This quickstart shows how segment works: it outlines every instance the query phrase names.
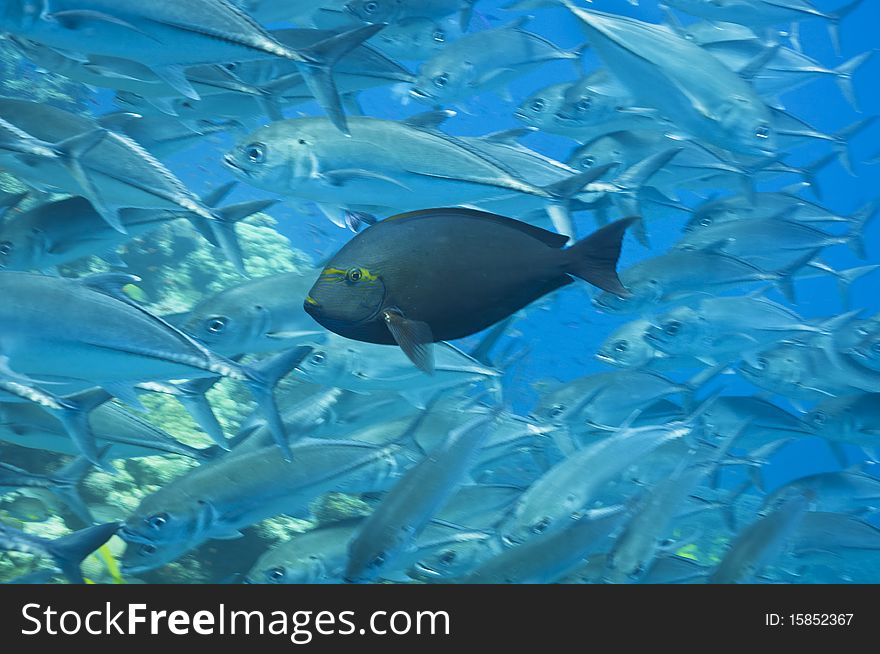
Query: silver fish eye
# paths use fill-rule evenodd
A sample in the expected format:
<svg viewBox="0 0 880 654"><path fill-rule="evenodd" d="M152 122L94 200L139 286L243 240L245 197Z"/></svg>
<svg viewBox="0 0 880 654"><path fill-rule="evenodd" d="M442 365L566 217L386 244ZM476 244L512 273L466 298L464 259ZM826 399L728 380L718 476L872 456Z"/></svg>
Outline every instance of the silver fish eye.
<svg viewBox="0 0 880 654"><path fill-rule="evenodd" d="M550 408L548 415L552 418L558 418L564 413L565 409L564 405L557 404Z"/></svg>
<svg viewBox="0 0 880 654"><path fill-rule="evenodd" d="M455 561L457 557L456 552L452 550L450 550L442 553L440 557L439 556L439 561L443 564L447 565Z"/></svg>
<svg viewBox="0 0 880 654"><path fill-rule="evenodd" d="M384 565L386 560L384 553L380 553L370 562L369 567L374 568L378 568Z"/></svg>
<svg viewBox="0 0 880 654"><path fill-rule="evenodd" d="M0 244L0 256L8 256L13 251L14 247L13 243L9 241L5 241Z"/></svg>
<svg viewBox="0 0 880 654"><path fill-rule="evenodd" d="M592 106L593 102L591 97L587 96L579 101L576 106L577 110L581 112L585 112L589 110Z"/></svg>
<svg viewBox="0 0 880 654"><path fill-rule="evenodd" d="M218 334L222 333L225 329L227 325L227 320L222 317L211 317L207 322L207 329L210 333L214 334Z"/></svg>
<svg viewBox="0 0 880 654"><path fill-rule="evenodd" d="M323 352L315 352L310 359L313 364L319 365L324 362L326 358Z"/></svg>
<svg viewBox="0 0 880 654"><path fill-rule="evenodd" d="M545 532L550 525L551 521L549 517L544 517L539 521L532 526L532 531L536 534L541 534Z"/></svg>
<svg viewBox="0 0 880 654"><path fill-rule="evenodd" d="M594 166L595 162L595 158L591 156L587 156L581 159L581 168L590 168Z"/></svg>
<svg viewBox="0 0 880 654"><path fill-rule="evenodd" d="M703 218L699 221L699 225L706 227L710 226L713 222L711 218L707 217Z"/></svg>
<svg viewBox="0 0 880 654"><path fill-rule="evenodd" d="M263 163L266 158L266 153L267 149L265 144L261 143L254 143L245 147L244 152L248 159L253 163Z"/></svg>
<svg viewBox="0 0 880 654"><path fill-rule="evenodd" d="M439 88L444 88L448 83L449 79L448 75L444 73L435 77L433 80L434 85Z"/></svg>
<svg viewBox="0 0 880 654"><path fill-rule="evenodd" d="M157 550L156 546L149 544L144 544L139 548L139 552L141 555L148 556L155 554Z"/></svg>
<svg viewBox="0 0 880 654"><path fill-rule="evenodd" d="M870 348L873 353L876 354L880 355L880 341L875 341Z"/></svg>
<svg viewBox="0 0 880 654"><path fill-rule="evenodd" d="M755 132L755 136L760 139L769 139L770 135L770 126L762 123L757 127Z"/></svg>
<svg viewBox="0 0 880 654"><path fill-rule="evenodd" d="M759 357L755 362L755 369L760 371L765 369L769 366L769 361L763 357Z"/></svg>
<svg viewBox="0 0 880 654"><path fill-rule="evenodd" d="M825 413L820 411L816 411L812 417L812 421L816 424L821 426L825 424L827 420L827 417Z"/></svg>
<svg viewBox="0 0 880 654"><path fill-rule="evenodd" d="M371 14L377 11L379 7L379 3L374 1L370 1L363 5L365 11Z"/></svg>
<svg viewBox="0 0 880 654"><path fill-rule="evenodd" d="M672 336L676 335L680 330L681 326L681 322L673 320L674 321L668 321L663 327L664 332L669 335Z"/></svg>
<svg viewBox="0 0 880 654"><path fill-rule="evenodd" d="M619 353L623 353L627 351L629 346L626 340L622 340L617 342L616 342L614 346L614 350Z"/></svg>
<svg viewBox="0 0 880 654"><path fill-rule="evenodd" d="M161 513L151 516L145 520L147 524L151 529L158 530L165 526L169 522L169 517L167 513Z"/></svg>
<svg viewBox="0 0 880 654"><path fill-rule="evenodd" d="M541 112L545 109L546 103L541 99L536 99L531 103L530 107L533 111L537 112Z"/></svg>
<svg viewBox="0 0 880 654"><path fill-rule="evenodd" d="M446 40L446 35L445 31L439 29L434 32L432 36L434 41L438 43L444 43Z"/></svg>
<svg viewBox="0 0 880 654"><path fill-rule="evenodd" d="M282 567L277 567L267 571L266 576L270 582L278 582L285 578L285 569Z"/></svg>

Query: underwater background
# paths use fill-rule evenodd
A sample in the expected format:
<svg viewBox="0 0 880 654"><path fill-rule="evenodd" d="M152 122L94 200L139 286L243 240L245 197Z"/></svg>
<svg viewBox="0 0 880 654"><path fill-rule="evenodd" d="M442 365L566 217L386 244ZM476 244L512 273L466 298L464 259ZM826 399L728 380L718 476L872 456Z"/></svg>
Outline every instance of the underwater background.
<svg viewBox="0 0 880 654"><path fill-rule="evenodd" d="M762 501L791 482L820 473L853 470L873 478L871 464L878 450L862 440L830 448L827 435L816 429L772 451L766 459L735 446L698 502L702 511L715 512L717 520L670 522L651 560L671 554L694 561L702 569L661 580L705 580L748 525L774 510ZM497 393L474 388L460 394L474 404L500 403L504 410L544 426L534 411L551 391L585 376L622 370L595 357L610 335L634 319L659 314L658 308L617 315L598 311L590 299L600 291L578 282L545 297L518 315L495 348L508 355ZM210 539L162 566L131 572L118 567L127 543L117 536L83 563L84 577L97 583L239 583L265 553L311 529L368 514L381 500L381 493L321 493L313 498L310 515L272 517L245 528L237 539ZM221 254L181 220L126 243L116 250L126 268L92 256L61 266L60 275L73 278L116 270L142 278L126 291L156 316L185 314L206 297L248 281ZM316 271L355 234L334 224L311 202L288 197L235 226L249 278L256 279L284 273ZM93 468L78 488L96 523L130 520L146 497L207 462L169 453L114 460L115 474ZM451 107L456 113L439 128L449 135L475 137L524 126L515 115L518 106L542 88L576 79L604 66L594 50L587 47L578 59L550 61L508 83L510 93L481 92ZM801 583L880 581L880 533L859 534L859 545L838 550L826 532L815 546L830 558L806 563L779 542L769 547L775 554L736 580ZM853 76L859 112L842 95L831 75L822 75L781 96L785 109L821 134L834 134L861 119L880 114L880 57L865 62ZM0 93L94 117L121 110L113 90L82 85L31 62L9 43L1 44ZM837 216L850 216L880 196L880 125L871 124L847 143L852 173L836 158L817 173L814 186L797 192ZM769 284L753 283L690 295L690 302L706 296L745 295L767 285L766 298L793 308L806 324L815 324L857 309L861 320L880 312L876 272L852 283L845 304L833 275L811 275L795 281L796 305ZM236 178L222 158L267 118L247 116L235 128L203 137L185 150L158 158L199 198ZM524 28L572 52L588 41L578 18L566 9L539 4L518 11L493 0L476 2L469 32L496 29L521 16L532 16ZM875 25L880 24L880 4L868 0L841 23L841 53L836 53L823 20L804 20L799 37L805 54L831 68L878 47ZM54 494L12 488L0 498L0 522L49 541L84 526ZM691 208L716 197L740 193L739 188L690 189L683 185L677 198L683 209L653 210L647 222L650 248L627 236L618 270L670 251L680 238ZM735 356L690 397L668 395L688 410L720 389L721 396L765 396L794 416L806 415L821 399L790 398L756 386L739 373ZM210 448L214 444L172 395L144 392L139 399L148 412L126 408L189 447ZM356 98L364 116L399 121L431 109L408 96L406 83L364 89ZM234 435L256 406L242 385L225 379L206 393L225 434ZM16 427L5 422L0 433L0 462L46 476L74 459L51 451L21 447L3 437ZM820 260L837 271L880 263L880 223L872 221L864 227L865 260L839 243L823 248ZM596 0L583 8L660 24L667 16L655 1ZM52 564L28 553L0 552L0 581L49 581L35 573ZM567 454L557 452L527 472L517 460L482 482L526 488ZM520 138L523 146L564 163L578 143L571 138L539 129ZM816 138L794 146L783 162L795 168L812 163L830 151L828 139ZM613 536L587 556L577 574L545 581L607 581L614 576L583 571L611 546ZM849 496L854 505L838 511L879 527L871 501ZM396 570L381 579L395 582L458 581L469 571L438 578ZM239 182L224 204L245 203L273 196L247 184ZM683 385L707 364L658 370L667 379ZM761 193L787 189L800 178L785 174L756 182ZM286 118L326 115L315 102L283 108ZM581 211L574 216L578 235L585 236L597 228L593 211ZM650 492L659 479L634 480L630 492L611 495L617 500ZM3 173L0 188L9 194L28 190L28 181ZM471 353L485 334L477 334L452 344ZM297 577L299 581L343 582L338 570L324 578ZM22 207L50 199L48 194L35 193ZM739 495L758 469L762 482ZM815 0L822 11L838 9L835 2ZM685 25L699 20L683 12L675 13ZM491 525L461 530L495 534ZM593 431L584 444L614 432ZM415 74L421 61L400 62ZM531 447L520 442L514 454L520 456ZM304 383L290 376L281 387ZM618 503L596 500L590 508ZM822 369L815 372L820 384L827 371ZM509 509L495 508L499 521ZM640 573L617 581L639 581ZM625 216L615 207L611 220ZM843 233L833 222L827 232ZM737 512L735 523L721 517ZM343 427L333 437L347 438Z"/></svg>

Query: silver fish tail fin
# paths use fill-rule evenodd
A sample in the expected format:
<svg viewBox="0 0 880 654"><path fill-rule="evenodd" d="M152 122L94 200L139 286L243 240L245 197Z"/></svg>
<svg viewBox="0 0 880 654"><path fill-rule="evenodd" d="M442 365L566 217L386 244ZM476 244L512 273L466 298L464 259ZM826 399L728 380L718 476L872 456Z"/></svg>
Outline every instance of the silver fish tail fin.
<svg viewBox="0 0 880 654"><path fill-rule="evenodd" d="M346 135L350 134L339 94L333 77L332 70L336 63L344 56L365 42L384 28L385 24L380 23L360 27L338 34L298 51L302 58L300 70L308 87L335 126Z"/></svg>
<svg viewBox="0 0 880 654"><path fill-rule="evenodd" d="M876 51L872 50L863 53L854 57L835 69L834 68L835 79L844 97L857 112L861 113L860 107L853 83L853 77L856 71L874 55Z"/></svg>
<svg viewBox="0 0 880 654"><path fill-rule="evenodd" d="M60 408L49 410L62 424L65 430L77 448L90 463L112 474L116 472L109 464L102 460L89 419L91 412L111 399L111 395L102 389L93 389L63 398L60 403Z"/></svg>
<svg viewBox="0 0 880 654"><path fill-rule="evenodd" d="M259 407L266 419L269 430L275 442L281 450L286 460L292 460L292 454L285 427L280 414L274 393L277 383L292 371L314 349L309 346L301 346L281 353L251 366L244 367L243 370L247 378L246 383Z"/></svg>
<svg viewBox="0 0 880 654"><path fill-rule="evenodd" d="M176 392L175 397L204 433L208 435L221 450L228 451L230 448L222 428L205 394L219 382L220 378L202 378L175 385Z"/></svg>
<svg viewBox="0 0 880 654"><path fill-rule="evenodd" d="M850 291L851 285L858 279L877 270L880 265L870 265L857 267L841 271L835 269L820 261L812 261L807 264L813 268L830 275L836 279L842 304L848 310L851 304Z"/></svg>
<svg viewBox="0 0 880 654"><path fill-rule="evenodd" d="M823 196L821 187L818 182L818 174L839 156L835 151L827 154L812 162L802 167L798 172L817 198L821 200Z"/></svg>
<svg viewBox="0 0 880 654"><path fill-rule="evenodd" d="M834 148L842 164L849 174L855 176L849 149L849 145L852 138L861 132L872 124L878 119L875 115L856 122L833 135L833 140Z"/></svg>
<svg viewBox="0 0 880 654"><path fill-rule="evenodd" d="M649 156L623 172L614 182L618 189L614 197L618 210L625 215L641 216L642 212L639 200L639 193L641 189L652 177L666 166L681 152L684 148L671 148ZM646 227L642 218L634 227L634 233L638 241L646 247L650 247Z"/></svg>
<svg viewBox="0 0 880 654"><path fill-rule="evenodd" d="M568 258L566 272L580 278L605 291L624 297L630 295L619 279L616 268L620 255L625 234L629 227L640 220L637 216L612 222L563 252Z"/></svg>
<svg viewBox="0 0 880 654"><path fill-rule="evenodd" d="M83 584L84 580L80 568L82 561L88 556L107 542L118 530L121 524L114 522L86 528L50 542L45 543L46 548L65 577L72 583Z"/></svg>
<svg viewBox="0 0 880 654"><path fill-rule="evenodd" d="M834 12L828 15L828 29L836 55L840 55L841 51L841 43L839 30L841 22L857 9L862 4L864 0L853 0L853 1Z"/></svg>
<svg viewBox="0 0 880 654"><path fill-rule="evenodd" d="M847 244L854 253L861 259L867 259L867 254L864 239L865 230L867 226L876 216L880 207L880 197L866 204L849 217L850 230L847 236Z"/></svg>
<svg viewBox="0 0 880 654"><path fill-rule="evenodd" d="M597 181L616 166L616 164L607 164L541 188L535 187L533 194L548 198L546 210L557 232L566 236L573 241L576 237L576 232L570 212L571 201L578 195L588 190L589 185Z"/></svg>
<svg viewBox="0 0 880 654"><path fill-rule="evenodd" d="M79 492L79 485L82 481L92 470L94 464L85 457L79 457L54 473L52 477L59 482L51 487L51 492L55 495L87 526L95 524L95 521L88 507L83 500ZM98 451L98 456L102 461L112 447L108 445Z"/></svg>
<svg viewBox="0 0 880 654"><path fill-rule="evenodd" d="M226 257L240 274L247 277L241 245L238 239L235 227L238 222L277 203L277 200L263 200L243 203L219 209L213 212L215 219L210 221L204 221L194 214L186 214L194 226L209 242L218 244ZM209 223L206 229L205 222Z"/></svg>

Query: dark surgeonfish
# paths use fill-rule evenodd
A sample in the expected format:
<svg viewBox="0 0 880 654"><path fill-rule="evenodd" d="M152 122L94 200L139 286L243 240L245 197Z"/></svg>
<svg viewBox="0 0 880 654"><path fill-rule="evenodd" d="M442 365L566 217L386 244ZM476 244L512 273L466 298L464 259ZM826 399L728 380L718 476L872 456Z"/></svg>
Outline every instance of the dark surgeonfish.
<svg viewBox="0 0 880 654"><path fill-rule="evenodd" d="M627 294L615 271L626 229L638 218L629 218L612 223L565 250L568 238L509 218L474 210L446 208L400 214L372 226L355 237L329 261L305 300L305 310L327 329L353 340L398 345L421 370L433 371L432 342L462 338L488 328L536 300L580 278L608 292L623 296Z"/></svg>

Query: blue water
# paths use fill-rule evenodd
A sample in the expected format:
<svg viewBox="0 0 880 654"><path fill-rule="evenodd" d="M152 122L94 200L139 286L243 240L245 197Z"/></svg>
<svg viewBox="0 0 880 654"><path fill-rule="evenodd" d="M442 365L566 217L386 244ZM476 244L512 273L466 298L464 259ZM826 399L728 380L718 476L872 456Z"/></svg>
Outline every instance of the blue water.
<svg viewBox="0 0 880 654"><path fill-rule="evenodd" d="M526 413L536 400L533 382L550 379L565 381L610 368L593 358L598 347L614 329L636 316L599 314L590 305L586 287L576 284L557 293L550 311L534 311L515 325L530 353L505 377L506 388L515 408ZM783 96L787 111L830 135L864 117L880 114L880 87L871 81L880 78L880 57L871 58L856 74L855 86L862 114L853 110L830 77L818 79ZM479 96L468 103L469 113L460 112L442 128L449 134L475 136L523 126L512 116L516 104L542 87L577 79L577 66L569 61L553 62L511 83L513 106L494 93ZM852 177L837 160L818 175L822 204L840 215L848 215L880 194L880 166L863 163L880 152L880 124L874 124L849 144L856 175ZM859 53L880 48L875 27L880 23L880 3L868 1L842 23L841 56L835 54L824 20L808 20L801 23L801 41L804 53L832 69ZM499 27L521 15L533 17L526 29L545 36L562 48L577 48L586 41L577 18L564 10L545 9L511 13L502 9L508 2L479 2L471 30ZM308 216L283 203L270 212L279 220L279 231L317 260L332 253L351 236L330 224L317 212ZM188 151L171 160L171 168L196 192L206 191L229 178L218 159L232 141L226 137L213 146ZM786 450L774 461L769 478L772 485L807 474L838 467L825 446L819 441L806 441ZM798 312L806 318L832 316L844 310L833 278L797 281ZM678 238L685 219L668 219L650 223L651 251L629 239L621 259L621 268L668 249ZM382 88L362 92L360 99L365 115L388 119L402 119L429 108L415 103L404 105L390 98L388 89ZM838 270L880 261L880 221L873 221L865 235L869 257L864 263L845 247L832 247L823 252L822 259ZM665 14L650 0L635 8L626 0L595 0L588 8L634 17L649 22L662 22ZM522 140L524 145L563 162L577 144L566 138L538 131ZM857 281L851 291L851 307L864 309L864 316L880 311L876 276ZM824 143L799 148L785 162L795 166L814 161L828 150ZM754 387L730 374L722 380L729 394L755 393ZM244 200L266 197L264 193L241 185L232 198ZM581 63L585 73L602 67L595 54L586 50ZM579 215L579 233L587 233L595 226L588 214ZM796 178L783 176L777 185L763 185L757 190L772 191L793 183ZM302 105L295 114L322 115L318 106ZM815 1L818 9L832 11L839 2ZM678 13L684 24L697 20ZM768 297L783 301L775 290Z"/></svg>
<svg viewBox="0 0 880 654"><path fill-rule="evenodd" d="M590 303L591 291L585 283L571 285L515 323L514 337L529 353L507 370L504 378L505 400L518 414L527 415L539 397L538 382L551 379L563 382L612 369L594 358L599 346L613 330L639 316L598 313ZM817 79L782 97L787 110L824 133L832 134L866 116L880 115L880 57L874 57L856 73L855 86L862 113L855 112L831 78ZM473 98L466 108L442 127L449 134L475 136L523 126L512 114L517 104L536 90L555 83L576 80L579 72L591 72L602 65L588 49L580 62L558 61L512 83L513 105L493 93ZM849 144L855 175L849 174L837 160L818 175L819 202L838 215L849 215L880 194L880 166L867 163L880 153L880 124L874 124ZM842 52L836 55L823 20L803 21L800 38L805 53L832 69L859 53L879 48L880 2L868 0L841 26ZM352 233L332 225L321 213L287 200L268 211L278 222L278 231L319 264L352 237ZM576 49L586 41L578 20L566 10L542 9L519 13L502 10L507 0L479 1L471 30L494 28L525 14L535 16L526 28L547 38L562 48ZM240 136L234 133L215 137L164 162L194 193L203 194L232 179L221 157ZM786 448L764 469L767 491L803 475L841 468L826 444L819 439L806 438ZM829 317L845 312L834 279L823 277L797 281L797 312L806 319ZM667 251L679 239L685 218L671 216L649 222L650 250L628 237L619 268ZM359 98L365 115L388 119L402 119L429 109L423 105L404 102L388 87L364 91ZM861 261L845 246L828 247L821 259L838 270L880 262L880 221L873 222L865 234L869 260ZM645 0L636 8L626 0L594 0L589 8L633 17L650 22L662 22L663 14L653 0ZM880 311L879 273L857 281L851 289L851 308L862 309L865 317ZM577 143L563 137L537 132L523 138L523 145L564 162ZM760 391L739 376L726 373L699 392L702 396L721 386L726 394L753 394ZM795 166L810 163L828 151L828 145L820 142L808 147L800 147L785 162ZM97 91L90 102L95 115L117 110L110 91ZM268 193L240 183L229 203L268 197ZM323 115L316 103L289 109L288 116ZM578 233L587 234L596 226L591 216L585 213L578 215ZM784 175L776 185L762 185L760 191L778 190L797 179ZM733 487L745 477L741 470L724 476L724 485ZM841 1L815 0L816 7L832 12ZM466 350L481 338L477 335L456 344ZM854 463L864 458L856 447L848 449ZM684 382L694 371L668 374ZM777 290L769 290L768 297L783 302ZM684 196L691 205L700 201L696 196ZM779 400L788 411L800 408Z"/></svg>

